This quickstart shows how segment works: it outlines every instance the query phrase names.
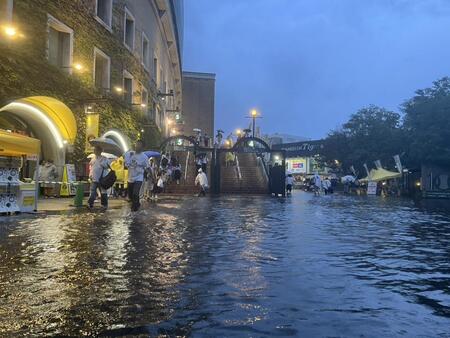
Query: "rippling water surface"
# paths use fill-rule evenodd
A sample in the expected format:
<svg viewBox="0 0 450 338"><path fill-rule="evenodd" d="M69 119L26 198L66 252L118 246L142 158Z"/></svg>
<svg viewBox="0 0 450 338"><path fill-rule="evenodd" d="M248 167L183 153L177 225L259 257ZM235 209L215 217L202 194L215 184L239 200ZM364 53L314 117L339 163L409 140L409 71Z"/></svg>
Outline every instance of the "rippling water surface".
<svg viewBox="0 0 450 338"><path fill-rule="evenodd" d="M72 213L33 217L0 219L0 336L32 335L175 336L209 337L213 336L232 337L296 336L307 337L450 337L450 216L419 211L409 201L337 196L316 197L299 191L291 198L278 200L265 197L171 198L133 214L127 208L110 210L105 213Z"/></svg>

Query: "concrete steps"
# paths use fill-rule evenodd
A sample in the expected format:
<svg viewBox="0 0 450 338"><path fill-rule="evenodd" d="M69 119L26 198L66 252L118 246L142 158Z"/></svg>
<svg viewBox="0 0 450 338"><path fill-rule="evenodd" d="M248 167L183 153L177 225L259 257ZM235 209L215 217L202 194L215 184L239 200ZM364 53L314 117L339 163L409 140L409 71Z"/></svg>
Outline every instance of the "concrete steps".
<svg viewBox="0 0 450 338"><path fill-rule="evenodd" d="M198 193L199 187L195 185L195 179L197 175L196 164L195 166L194 156L192 152L190 152L188 157L188 152L178 151L173 152L178 159L181 166L182 172L182 179L180 180L180 184L176 184L176 182L172 182L165 187L164 193L171 194L176 194L181 195ZM209 167L207 175L210 181ZM187 174L185 177L185 172L187 169ZM186 161L188 162L186 167Z"/></svg>
<svg viewBox="0 0 450 338"><path fill-rule="evenodd" d="M225 162L224 158L221 159L223 164L221 170L221 192L225 193L246 194L269 194L268 185L264 175L263 169L258 164L258 160L255 153L242 153L237 155L242 179L239 180L237 166L225 167L224 162Z"/></svg>

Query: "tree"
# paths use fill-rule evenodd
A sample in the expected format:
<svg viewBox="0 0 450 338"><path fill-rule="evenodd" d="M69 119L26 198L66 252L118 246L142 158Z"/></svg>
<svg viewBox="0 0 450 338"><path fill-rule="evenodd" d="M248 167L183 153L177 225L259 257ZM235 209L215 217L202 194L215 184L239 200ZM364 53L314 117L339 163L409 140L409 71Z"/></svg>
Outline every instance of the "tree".
<svg viewBox="0 0 450 338"><path fill-rule="evenodd" d="M408 157L411 162L418 165L424 162L429 162L444 165L450 165L450 77L445 77L434 82L432 87L416 91L416 95L412 98L403 104L402 109L405 115L404 122L404 126L405 134L408 140Z"/></svg>
<svg viewBox="0 0 450 338"><path fill-rule="evenodd" d="M400 114L372 105L361 109L350 117L349 121L344 124L341 129L333 131L329 134L325 140L323 155L328 165L339 162L345 172L353 165L361 170L364 163L370 164L379 159L384 164L393 163L392 156L403 152L404 148L400 118Z"/></svg>

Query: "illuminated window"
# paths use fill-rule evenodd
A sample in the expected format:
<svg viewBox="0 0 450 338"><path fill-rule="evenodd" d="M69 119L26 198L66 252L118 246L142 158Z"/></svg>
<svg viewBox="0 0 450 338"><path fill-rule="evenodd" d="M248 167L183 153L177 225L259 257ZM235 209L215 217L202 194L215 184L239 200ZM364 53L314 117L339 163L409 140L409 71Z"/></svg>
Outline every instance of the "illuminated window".
<svg viewBox="0 0 450 338"><path fill-rule="evenodd" d="M144 32L142 35L142 62L145 68L148 69L149 65L149 41Z"/></svg>
<svg viewBox="0 0 450 338"><path fill-rule="evenodd" d="M48 48L47 52L49 63L55 66L60 68L64 71L71 72L72 68L73 48L73 30L50 15L48 15Z"/></svg>
<svg viewBox="0 0 450 338"><path fill-rule="evenodd" d="M133 50L134 46L135 32L135 20L131 13L125 8L124 27L124 44L131 50Z"/></svg>
<svg viewBox="0 0 450 338"><path fill-rule="evenodd" d="M111 28L112 18L112 0L96 0L96 9L95 7L96 16L97 20L105 26L110 29Z"/></svg>
<svg viewBox="0 0 450 338"><path fill-rule="evenodd" d="M0 22L3 23L9 23L12 21L13 9L13 0L0 0Z"/></svg>
<svg viewBox="0 0 450 338"><path fill-rule="evenodd" d="M110 57L96 47L94 49L94 81L95 87L99 89L103 92L109 91L110 85Z"/></svg>

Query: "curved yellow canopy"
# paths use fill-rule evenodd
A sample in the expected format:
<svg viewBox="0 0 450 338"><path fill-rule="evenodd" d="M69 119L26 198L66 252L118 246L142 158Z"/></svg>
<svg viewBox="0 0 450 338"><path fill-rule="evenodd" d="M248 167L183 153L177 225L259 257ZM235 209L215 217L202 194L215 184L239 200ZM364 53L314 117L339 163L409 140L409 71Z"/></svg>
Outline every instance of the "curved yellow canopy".
<svg viewBox="0 0 450 338"><path fill-rule="evenodd" d="M40 141L37 139L29 137L14 133L7 132L0 129L0 156L11 156L34 155L38 155L40 152Z"/></svg>
<svg viewBox="0 0 450 338"><path fill-rule="evenodd" d="M41 96L34 96L18 100L17 102L27 103L34 106L46 114L55 124L58 128L64 140L65 140L72 144L75 140L77 132L77 127L75 118L73 112L62 102L56 99L51 97Z"/></svg>

